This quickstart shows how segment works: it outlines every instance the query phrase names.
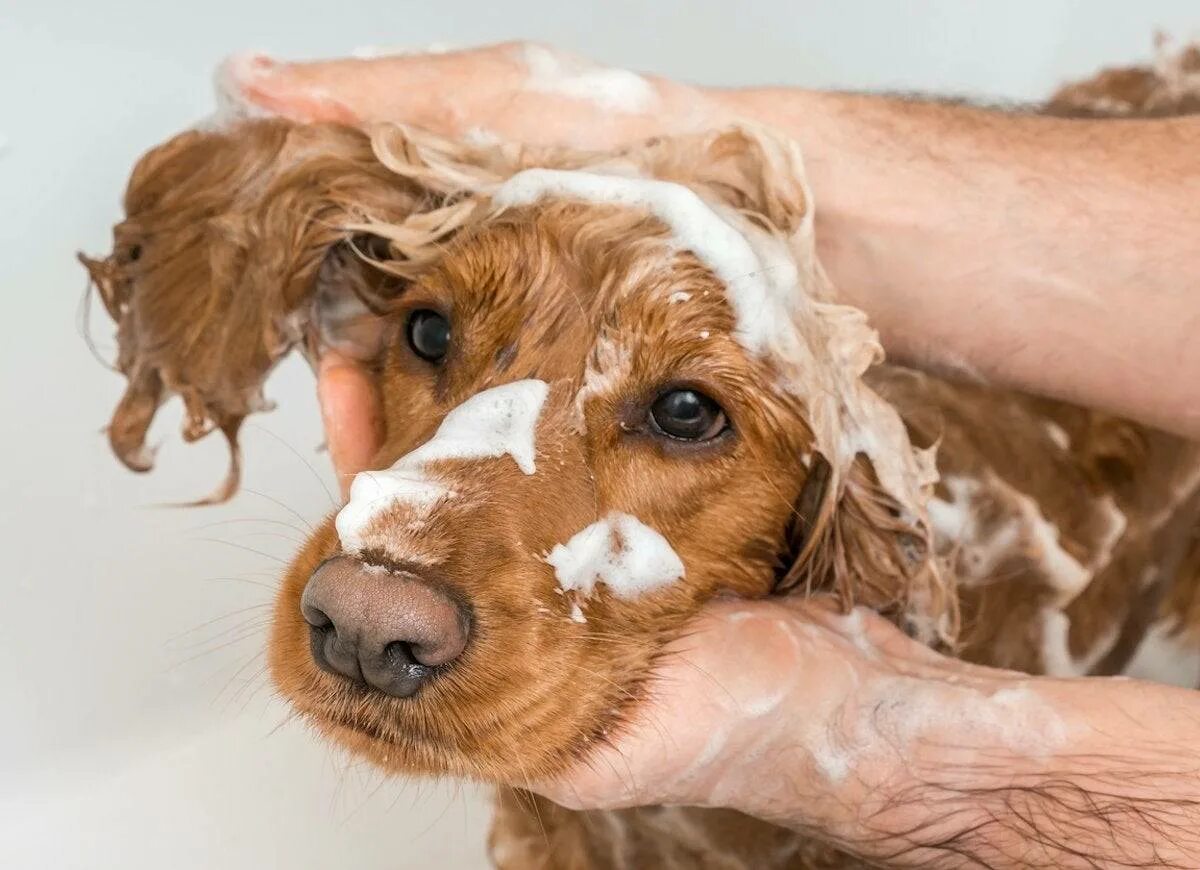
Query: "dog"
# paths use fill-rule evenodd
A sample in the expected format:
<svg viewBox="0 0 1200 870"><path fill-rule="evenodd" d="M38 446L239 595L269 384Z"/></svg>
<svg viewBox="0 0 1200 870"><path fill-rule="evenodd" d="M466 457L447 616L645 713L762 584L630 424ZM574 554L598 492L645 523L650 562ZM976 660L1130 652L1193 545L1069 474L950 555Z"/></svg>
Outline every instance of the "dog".
<svg viewBox="0 0 1200 870"><path fill-rule="evenodd" d="M655 140L606 153L456 143L388 124L368 135L347 127L266 119L182 134L146 154L133 172L109 257L82 260L118 328L119 366L130 382L108 429L114 452L134 471L150 468L144 433L166 396L183 398L187 440L220 429L232 447L231 474L208 501L227 499L238 483L237 431L244 417L267 406L260 387L271 367L294 346L315 359L322 347L338 347L376 370L384 405L387 441L340 511L317 528L283 575L269 643L270 670L280 691L324 736L396 775L458 775L497 784L499 797L489 848L498 867L847 867L856 860L807 837L728 810L653 807L605 812L572 812L521 789L524 782L557 774L618 731L636 708L663 649L712 598L826 593L881 612L919 640L977 663L1061 676L1123 673L1150 641L1200 649L1200 446L1090 410L886 363L862 314L839 303L815 256L812 203L796 146L776 133L747 125ZM1048 111L1082 114L1079 85Z"/></svg>

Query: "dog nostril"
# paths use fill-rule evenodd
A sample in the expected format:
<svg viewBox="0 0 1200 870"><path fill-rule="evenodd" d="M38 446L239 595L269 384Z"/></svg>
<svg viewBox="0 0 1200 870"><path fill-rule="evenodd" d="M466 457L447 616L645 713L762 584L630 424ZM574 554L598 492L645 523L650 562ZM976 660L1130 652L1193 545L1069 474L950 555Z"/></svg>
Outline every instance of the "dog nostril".
<svg viewBox="0 0 1200 870"><path fill-rule="evenodd" d="M302 614L305 620L312 629L321 630L330 628L333 624L332 620L321 609L311 607L302 607Z"/></svg>
<svg viewBox="0 0 1200 870"><path fill-rule="evenodd" d="M384 647L383 656L388 664L399 667L403 667L408 665L419 664L412 651L411 643L403 641L393 641Z"/></svg>

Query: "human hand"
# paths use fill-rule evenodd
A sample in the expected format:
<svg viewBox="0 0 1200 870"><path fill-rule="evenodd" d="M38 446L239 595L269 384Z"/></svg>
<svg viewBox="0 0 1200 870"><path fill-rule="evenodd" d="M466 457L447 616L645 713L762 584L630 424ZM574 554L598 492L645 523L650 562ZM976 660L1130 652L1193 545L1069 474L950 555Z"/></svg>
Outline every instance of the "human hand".
<svg viewBox="0 0 1200 870"><path fill-rule="evenodd" d="M883 618L862 608L841 616L831 599L726 601L710 605L662 659L645 699L629 723L564 776L535 788L555 802L582 810L658 804L733 808L808 833L864 856L896 855L908 849L919 867L923 852L907 839L910 831L935 842L948 818L956 824L979 810L959 793L996 777L976 770L979 759L1012 758L1014 771L1066 744L1073 731L1060 716L1052 693L1041 694L1026 675L980 667L942 656L910 639Z"/></svg>
<svg viewBox="0 0 1200 870"><path fill-rule="evenodd" d="M404 54L368 59L283 63L262 55L236 56L225 63L219 78L223 93L244 111L265 112L302 122L330 121L365 126L379 122L397 122L419 126L450 137L495 138L529 144L605 148L650 137L715 126L729 120L719 102L701 89L661 78L605 67L548 46L516 42L450 52Z"/></svg>

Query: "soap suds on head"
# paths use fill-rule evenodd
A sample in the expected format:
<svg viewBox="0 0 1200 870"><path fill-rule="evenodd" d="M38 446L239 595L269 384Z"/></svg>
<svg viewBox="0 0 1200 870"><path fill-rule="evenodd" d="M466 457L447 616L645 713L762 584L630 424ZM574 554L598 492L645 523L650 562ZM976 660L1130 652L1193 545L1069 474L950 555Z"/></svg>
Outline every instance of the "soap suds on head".
<svg viewBox="0 0 1200 870"><path fill-rule="evenodd" d="M656 90L644 77L627 70L603 67L535 44L522 45L522 55L529 74L525 87L532 91L560 94L572 98L589 101L604 109L633 114L643 114L653 110L658 102Z"/></svg>
<svg viewBox="0 0 1200 870"><path fill-rule="evenodd" d="M581 433L585 431L585 412L587 402L594 397L608 393L629 374L632 362L628 348L609 334L600 334L589 353L582 384L574 399L574 425L576 430Z"/></svg>
<svg viewBox="0 0 1200 870"><path fill-rule="evenodd" d="M555 570L559 586L562 590L579 592L585 598L591 595L597 583L602 583L618 598L631 599L673 583L684 576L684 566L678 555L662 535L629 514L613 512L574 535L567 543L556 545L545 559Z"/></svg>
<svg viewBox="0 0 1200 870"><path fill-rule="evenodd" d="M925 491L936 478L931 453L913 450L896 411L861 383L861 376L882 352L861 311L818 301L829 289L814 255L798 259L786 241L759 229L732 208L704 201L691 187L655 179L541 168L525 170L514 175L492 192L492 204L497 211L555 198L639 208L648 212L669 227L673 248L690 252L722 281L735 318L734 338L754 357L771 359L783 375L782 388L805 398L819 447L833 462L839 476L859 452L869 455L882 487L917 513ZM795 235L811 247L811 210ZM803 173L797 157L794 172Z"/></svg>
<svg viewBox="0 0 1200 870"><path fill-rule="evenodd" d="M793 345L796 341L789 300L799 297L796 266L786 259L770 264L762 262L745 236L686 186L654 179L632 178L578 171L531 169L515 174L494 192L492 202L497 209L532 204L551 197L634 207L646 210L670 228L674 248L690 251L726 285L736 319L735 337L755 356L764 354L772 344ZM780 306L786 309L781 318Z"/></svg>
<svg viewBox="0 0 1200 870"><path fill-rule="evenodd" d="M510 456L525 475L535 474L535 440L537 424L549 387L541 380L522 380L477 393L449 412L432 438L385 470L362 472L353 480L349 501L338 514L335 523L344 551L354 554L362 550L365 531L377 517L396 504L407 504L419 513L428 512L435 503L454 495L428 468L430 462L463 461Z"/></svg>
<svg viewBox="0 0 1200 870"><path fill-rule="evenodd" d="M870 461L877 487L896 501L916 540L930 540L925 505L936 478L935 447L915 449L895 408L867 386L862 375L883 356L878 337L860 310L832 302L833 292L815 255L812 202L796 145L753 130L737 134L757 148L765 176L750 185L779 186L781 220L788 225L773 231L707 189L628 174L628 163L590 172L535 168L519 172L489 191L495 211L530 205L553 198L640 209L667 225L671 249L690 252L725 285L725 296L734 317L733 337L751 358L768 363L778 390L801 399L815 447L832 465L831 492L840 494L853 462L861 453ZM929 548L913 549L922 554L920 563L912 565L912 576L926 590L928 603L950 600L931 591L943 585L939 564ZM953 621L948 614L927 621L943 640L952 640ZM913 592L908 598L911 610L918 596Z"/></svg>

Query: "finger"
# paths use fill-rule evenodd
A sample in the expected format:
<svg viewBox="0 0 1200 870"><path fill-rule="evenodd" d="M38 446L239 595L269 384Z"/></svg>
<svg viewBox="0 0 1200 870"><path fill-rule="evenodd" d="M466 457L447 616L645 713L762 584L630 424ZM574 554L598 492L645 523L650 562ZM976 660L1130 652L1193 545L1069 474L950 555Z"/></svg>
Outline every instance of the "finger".
<svg viewBox="0 0 1200 870"><path fill-rule="evenodd" d="M286 64L262 54L243 54L230 57L223 62L217 73L218 98L227 103L234 113L242 115L256 115L265 113L304 123L325 122L357 124L360 117L354 107L340 96L346 91L344 81L349 73L344 66L361 63L357 61L340 61L322 65ZM340 86L334 90L322 81L322 76L307 74L307 66L331 67L337 75L328 77Z"/></svg>
<svg viewBox="0 0 1200 870"><path fill-rule="evenodd" d="M306 123L333 122L363 125L383 121L414 123L447 133L458 119L451 107L471 102L466 97L475 92L491 93L504 84L510 84L516 68L513 52L504 45L456 52L433 54L400 54L368 59L354 58L325 61L285 63L260 55L231 58L223 67L219 79L231 98L251 108Z"/></svg>
<svg viewBox="0 0 1200 870"><path fill-rule="evenodd" d="M380 402L374 381L363 368L334 352L327 352L321 359L318 368L318 395L330 454L343 496L347 493L354 475L369 467L382 441L382 423Z"/></svg>

